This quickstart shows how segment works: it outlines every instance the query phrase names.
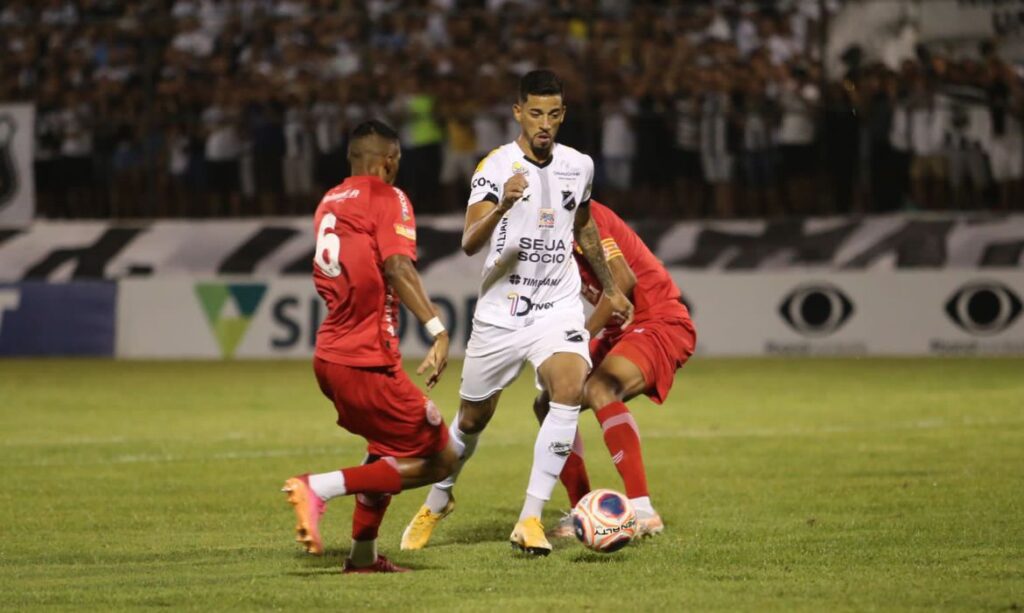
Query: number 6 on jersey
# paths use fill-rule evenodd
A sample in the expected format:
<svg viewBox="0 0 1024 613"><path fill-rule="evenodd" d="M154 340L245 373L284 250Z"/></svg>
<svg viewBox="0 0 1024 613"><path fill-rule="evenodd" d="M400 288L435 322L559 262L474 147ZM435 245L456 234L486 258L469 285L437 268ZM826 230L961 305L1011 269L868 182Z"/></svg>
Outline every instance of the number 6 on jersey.
<svg viewBox="0 0 1024 613"><path fill-rule="evenodd" d="M340 238L334 231L337 219L333 213L328 213L323 216L317 234L316 251L314 262L327 277L334 278L340 276L342 267L339 260L340 250Z"/></svg>

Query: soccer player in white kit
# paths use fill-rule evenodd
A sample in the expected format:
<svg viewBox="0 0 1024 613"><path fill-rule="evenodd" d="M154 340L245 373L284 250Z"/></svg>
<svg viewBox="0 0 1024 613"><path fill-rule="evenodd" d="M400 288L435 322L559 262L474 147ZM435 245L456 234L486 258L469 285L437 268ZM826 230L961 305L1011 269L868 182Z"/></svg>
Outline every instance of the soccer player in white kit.
<svg viewBox="0 0 1024 613"><path fill-rule="evenodd" d="M575 436L584 382L590 369L589 340L580 293L580 277L572 256L574 238L601 280L616 317L629 322L634 307L614 283L589 208L594 165L589 156L553 141L565 116L560 80L549 70L535 70L522 77L513 113L522 130L516 140L494 150L480 162L472 179L462 245L469 256L489 246L462 375L460 412L450 427L451 439L462 456L453 475L431 487L426 501L403 533L401 549L420 549L427 545L435 525L455 508L451 491L462 467L475 450L479 435L492 417L502 390L515 380L527 360L534 366L540 386L550 394L549 410L536 439L533 462L523 510L509 539L514 547L534 555L547 555L551 550L540 518L568 456Z"/></svg>

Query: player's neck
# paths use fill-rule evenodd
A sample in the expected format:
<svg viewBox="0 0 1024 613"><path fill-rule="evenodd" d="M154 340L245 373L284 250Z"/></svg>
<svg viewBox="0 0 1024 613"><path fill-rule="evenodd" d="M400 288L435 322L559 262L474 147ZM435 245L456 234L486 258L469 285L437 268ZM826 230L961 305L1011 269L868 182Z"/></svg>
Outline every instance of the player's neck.
<svg viewBox="0 0 1024 613"><path fill-rule="evenodd" d="M515 142L520 149L529 160L542 165L546 163L551 159L555 145L553 142L550 148L544 152L539 152L532 148L527 141L526 137L522 133L516 138Z"/></svg>

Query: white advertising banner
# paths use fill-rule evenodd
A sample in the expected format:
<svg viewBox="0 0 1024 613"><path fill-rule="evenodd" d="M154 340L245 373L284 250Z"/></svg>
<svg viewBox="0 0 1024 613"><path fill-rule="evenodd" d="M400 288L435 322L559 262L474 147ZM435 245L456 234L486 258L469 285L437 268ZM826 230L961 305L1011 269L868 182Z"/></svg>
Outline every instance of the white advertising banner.
<svg viewBox="0 0 1024 613"><path fill-rule="evenodd" d="M702 273L673 268L673 274L692 310L698 333L698 355L955 355L1024 354L1024 272L940 271L936 272ZM308 278L178 278L127 280L119 283L117 326L117 357L127 358L307 358L312 355L316 330L326 311ZM463 356L477 293L477 275L439 265L423 276L452 333L452 357ZM400 329L404 356L421 357L429 346L429 337L406 316Z"/></svg>
<svg viewBox="0 0 1024 613"><path fill-rule="evenodd" d="M35 113L34 106L27 104L0 104L0 227L24 226L31 223L35 209L35 197L33 168Z"/></svg>

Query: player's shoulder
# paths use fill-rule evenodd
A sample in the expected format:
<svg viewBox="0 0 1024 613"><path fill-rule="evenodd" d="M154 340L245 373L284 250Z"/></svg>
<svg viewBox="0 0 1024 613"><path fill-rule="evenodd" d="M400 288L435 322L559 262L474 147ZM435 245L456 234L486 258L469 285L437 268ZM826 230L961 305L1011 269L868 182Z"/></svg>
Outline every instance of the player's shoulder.
<svg viewBox="0 0 1024 613"><path fill-rule="evenodd" d="M513 141L494 149L480 160L475 170L475 174L483 171L494 172L498 170L509 163L510 157L512 154L511 147L519 148Z"/></svg>
<svg viewBox="0 0 1024 613"><path fill-rule="evenodd" d="M594 164L591 156L576 149L568 145L559 143L554 152L556 159L560 160L567 164L575 166L592 168Z"/></svg>

